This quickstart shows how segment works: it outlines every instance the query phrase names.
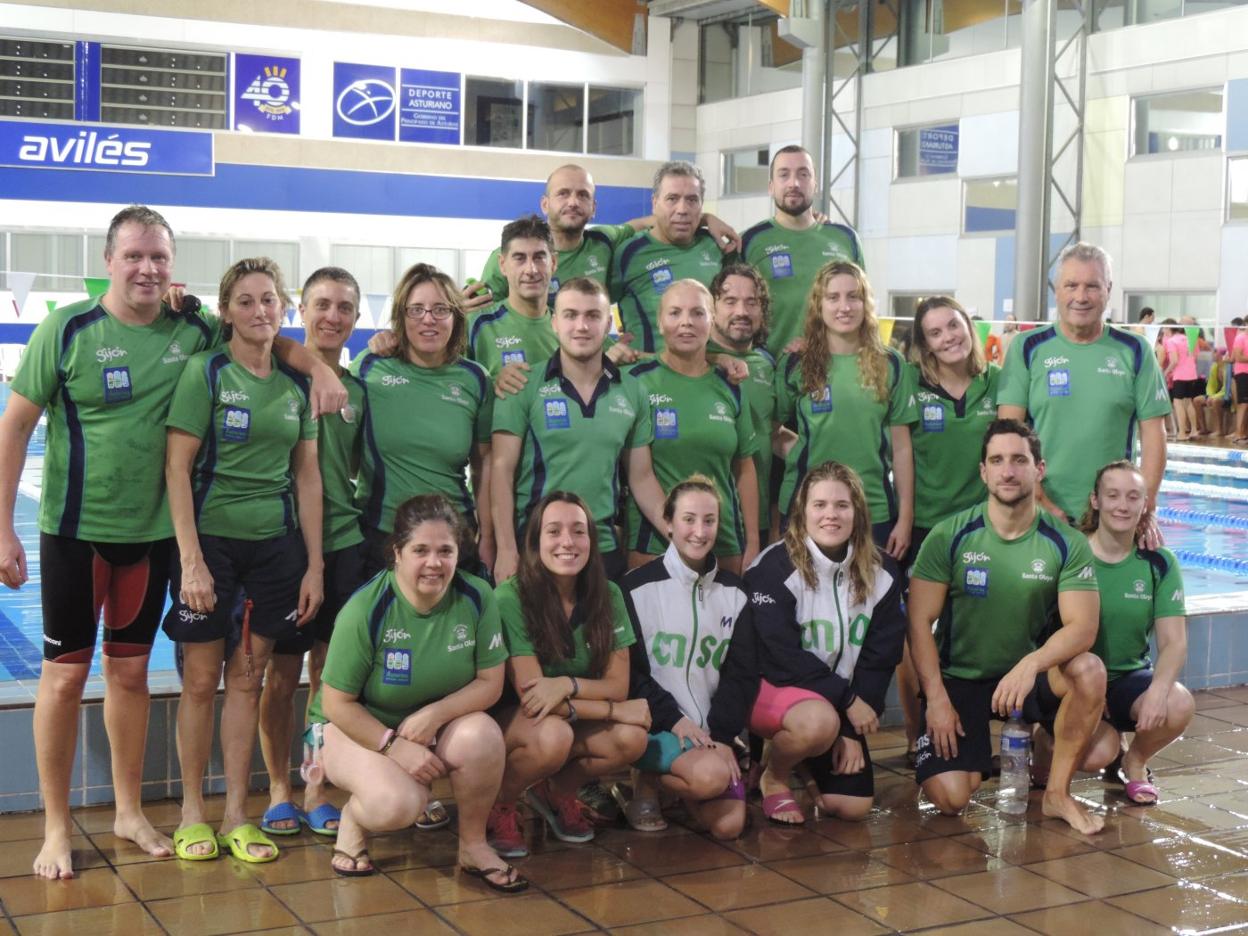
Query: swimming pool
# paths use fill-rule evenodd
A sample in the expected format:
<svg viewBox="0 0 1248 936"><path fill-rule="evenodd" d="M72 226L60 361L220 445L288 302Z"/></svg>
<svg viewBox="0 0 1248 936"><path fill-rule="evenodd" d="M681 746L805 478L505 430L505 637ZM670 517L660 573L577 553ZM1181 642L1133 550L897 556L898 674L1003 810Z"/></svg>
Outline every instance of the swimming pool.
<svg viewBox="0 0 1248 936"><path fill-rule="evenodd" d="M1180 555L1188 598L1248 592L1248 451L1189 445L1171 445L1158 516L1168 546ZM17 681L32 688L38 678L42 657L42 616L40 603L37 513L46 427L41 422L31 440L16 503L14 523L27 552L29 580L18 592L0 587L0 683ZM161 631L152 650L151 671L174 671L174 646ZM101 655L97 651L91 667L92 677L100 674ZM0 382L0 409L7 402L9 386Z"/></svg>

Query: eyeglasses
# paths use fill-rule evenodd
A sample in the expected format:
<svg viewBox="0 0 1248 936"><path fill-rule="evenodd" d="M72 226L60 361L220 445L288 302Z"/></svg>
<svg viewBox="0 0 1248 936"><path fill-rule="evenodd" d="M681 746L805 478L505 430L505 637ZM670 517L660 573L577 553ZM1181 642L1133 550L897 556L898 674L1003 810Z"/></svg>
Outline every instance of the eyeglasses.
<svg viewBox="0 0 1248 936"><path fill-rule="evenodd" d="M436 321L444 321L452 315L454 309L448 305L436 305L428 307L422 305L415 304L404 307L404 313L407 319L414 321L418 321L428 315Z"/></svg>

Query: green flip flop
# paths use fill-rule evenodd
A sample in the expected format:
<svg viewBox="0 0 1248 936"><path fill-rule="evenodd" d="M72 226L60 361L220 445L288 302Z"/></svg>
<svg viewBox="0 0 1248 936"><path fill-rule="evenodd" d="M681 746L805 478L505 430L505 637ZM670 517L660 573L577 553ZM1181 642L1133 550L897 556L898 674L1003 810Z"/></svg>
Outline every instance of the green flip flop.
<svg viewBox="0 0 1248 936"><path fill-rule="evenodd" d="M228 849L234 858L247 863L266 863L276 860L278 853L277 845L253 823L243 823L224 835L218 835L216 839L220 847ZM248 849L252 844L272 848L272 856L261 857L251 854Z"/></svg>
<svg viewBox="0 0 1248 936"><path fill-rule="evenodd" d="M173 836L176 856L180 859L192 861L216 860L220 854L218 840L210 824L200 822L177 829ZM209 842L212 846L211 852L204 854L193 853L188 850L197 845L201 845Z"/></svg>

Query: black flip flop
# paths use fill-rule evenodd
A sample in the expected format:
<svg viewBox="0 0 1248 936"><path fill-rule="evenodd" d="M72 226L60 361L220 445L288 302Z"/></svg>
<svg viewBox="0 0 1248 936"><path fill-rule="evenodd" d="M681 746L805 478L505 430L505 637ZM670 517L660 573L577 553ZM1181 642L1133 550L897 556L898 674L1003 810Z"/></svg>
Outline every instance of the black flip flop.
<svg viewBox="0 0 1248 936"><path fill-rule="evenodd" d="M529 888L529 881L517 872L514 867L505 863L502 867L486 868L473 868L462 865L459 866L461 871L470 876L478 879L495 891L506 894L519 893ZM487 875L496 874L503 874L510 875L514 873L516 877L503 885L490 879Z"/></svg>
<svg viewBox="0 0 1248 936"><path fill-rule="evenodd" d="M339 849L333 848L333 856L345 858L353 862L357 867L349 870L341 868L331 863L331 867L337 875L344 877L361 877L370 876L377 873L377 867L372 863L366 848L353 855ZM361 859L366 860L368 864L367 868L360 869L358 865Z"/></svg>

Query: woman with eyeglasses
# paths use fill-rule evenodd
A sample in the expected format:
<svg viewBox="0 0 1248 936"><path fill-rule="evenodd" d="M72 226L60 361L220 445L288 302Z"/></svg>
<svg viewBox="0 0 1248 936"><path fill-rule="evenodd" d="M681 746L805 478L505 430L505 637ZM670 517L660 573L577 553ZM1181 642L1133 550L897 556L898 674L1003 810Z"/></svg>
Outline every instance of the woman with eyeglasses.
<svg viewBox="0 0 1248 936"><path fill-rule="evenodd" d="M386 565L384 543L392 533L396 506L415 495L442 494L450 500L477 534L475 544L469 534L460 551L460 567L475 572L492 565L494 548L489 505L489 448L494 396L492 381L483 367L466 358L466 318L459 290L447 275L429 264L416 264L404 273L393 293L390 327L398 346L392 357L364 351L351 365L351 370L365 385L368 403L364 424L364 446L356 498L362 509L368 571L371 575Z"/></svg>

